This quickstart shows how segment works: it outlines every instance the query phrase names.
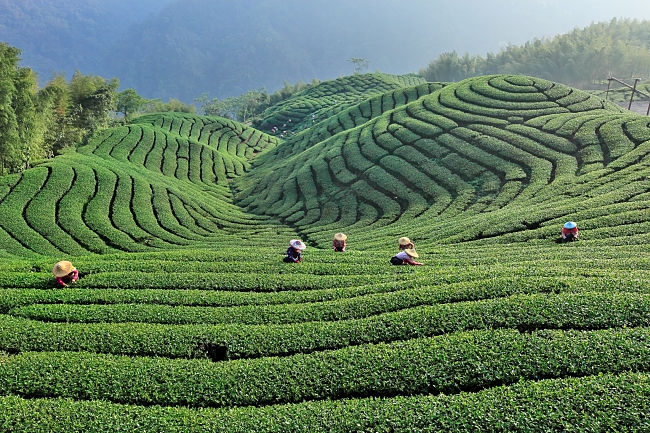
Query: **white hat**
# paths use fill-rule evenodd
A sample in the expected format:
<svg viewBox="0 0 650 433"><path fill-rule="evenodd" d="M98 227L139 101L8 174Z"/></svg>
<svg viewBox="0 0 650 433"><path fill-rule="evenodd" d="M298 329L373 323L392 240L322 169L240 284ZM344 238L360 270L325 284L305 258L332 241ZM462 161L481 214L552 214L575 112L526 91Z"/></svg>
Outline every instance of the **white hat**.
<svg viewBox="0 0 650 433"><path fill-rule="evenodd" d="M290 241L290 245L295 248L299 250L303 250L307 247L306 246L301 240L297 240L295 239Z"/></svg>

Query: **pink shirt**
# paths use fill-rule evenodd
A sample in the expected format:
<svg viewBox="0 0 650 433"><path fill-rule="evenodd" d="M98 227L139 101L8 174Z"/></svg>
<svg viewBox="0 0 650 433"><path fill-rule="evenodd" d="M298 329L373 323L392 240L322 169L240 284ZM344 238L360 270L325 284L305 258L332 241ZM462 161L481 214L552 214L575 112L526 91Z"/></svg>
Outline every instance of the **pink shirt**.
<svg viewBox="0 0 650 433"><path fill-rule="evenodd" d="M78 271L75 267L71 273L66 276L62 277L57 277L56 280L59 285L59 286L63 287L67 285L67 283L73 282L77 280L78 278ZM65 280L70 280L66 282Z"/></svg>

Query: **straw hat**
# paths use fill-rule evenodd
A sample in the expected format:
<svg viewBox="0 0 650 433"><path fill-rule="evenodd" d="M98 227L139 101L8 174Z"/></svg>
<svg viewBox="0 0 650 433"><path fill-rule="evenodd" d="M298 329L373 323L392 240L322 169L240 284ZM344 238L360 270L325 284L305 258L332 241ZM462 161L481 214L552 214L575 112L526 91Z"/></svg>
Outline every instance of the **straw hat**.
<svg viewBox="0 0 650 433"><path fill-rule="evenodd" d="M345 241L347 238L348 237L344 234L339 232L334 235L334 239L341 241Z"/></svg>
<svg viewBox="0 0 650 433"><path fill-rule="evenodd" d="M415 249L405 249L404 252L408 255L413 258L418 258L419 256Z"/></svg>
<svg viewBox="0 0 650 433"><path fill-rule="evenodd" d="M411 243L410 239L407 237L402 237L400 238L399 239L399 245L407 245Z"/></svg>
<svg viewBox="0 0 650 433"><path fill-rule="evenodd" d="M60 278L65 276L69 274L75 269L71 262L67 261L59 261L59 262L55 264L52 270L54 276Z"/></svg>
<svg viewBox="0 0 650 433"><path fill-rule="evenodd" d="M295 239L290 241L290 245L295 248L299 250L303 250L307 247L306 246L301 240L297 240Z"/></svg>
<svg viewBox="0 0 650 433"><path fill-rule="evenodd" d="M564 223L564 228L568 229L572 229L576 227L578 225L575 222L571 221Z"/></svg>

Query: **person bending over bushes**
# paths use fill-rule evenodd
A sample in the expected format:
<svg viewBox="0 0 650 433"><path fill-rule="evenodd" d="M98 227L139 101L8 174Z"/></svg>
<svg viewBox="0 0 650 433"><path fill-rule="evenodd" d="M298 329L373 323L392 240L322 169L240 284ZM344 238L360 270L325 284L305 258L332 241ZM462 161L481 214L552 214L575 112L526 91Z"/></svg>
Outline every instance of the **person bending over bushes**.
<svg viewBox="0 0 650 433"><path fill-rule="evenodd" d="M79 274L77 269L73 266L71 262L67 261L58 261L54 266L52 271L56 279L56 281L60 287L67 287L67 285L73 283L79 278Z"/></svg>
<svg viewBox="0 0 650 433"><path fill-rule="evenodd" d="M336 233L332 242L332 248L333 248L335 252L345 252L346 246L346 241L347 237L345 234L341 233Z"/></svg>
<svg viewBox="0 0 650 433"><path fill-rule="evenodd" d="M283 260L284 262L291 263L300 263L302 260L302 251L307 247L302 241L298 240L291 240L289 246L287 250L287 255Z"/></svg>
<svg viewBox="0 0 650 433"><path fill-rule="evenodd" d="M577 225L574 221L566 222L561 230L562 242L569 242L578 240L578 230Z"/></svg>
<svg viewBox="0 0 650 433"><path fill-rule="evenodd" d="M417 252L413 249L406 249L400 252L389 260L392 265L408 265L419 266L424 264L413 260L413 258L418 258L419 256Z"/></svg>

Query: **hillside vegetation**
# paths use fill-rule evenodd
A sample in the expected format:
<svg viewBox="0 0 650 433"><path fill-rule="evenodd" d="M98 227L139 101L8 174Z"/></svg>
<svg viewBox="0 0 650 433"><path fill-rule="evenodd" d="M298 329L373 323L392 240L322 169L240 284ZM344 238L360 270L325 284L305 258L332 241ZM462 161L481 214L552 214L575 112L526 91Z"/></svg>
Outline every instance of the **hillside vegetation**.
<svg viewBox="0 0 650 433"><path fill-rule="evenodd" d="M581 91L541 79L518 76L484 76L445 86L436 92L387 93L383 99L373 99L317 124L257 159L257 168L235 182L239 190L238 203L254 212L275 217L294 226L319 246L327 246L333 230L340 229L350 233L364 247L374 247L384 242L381 235L394 236L406 232L437 243L469 242L476 244L554 240L563 220L580 220L583 227L594 230L594 238L636 236L647 232L647 221L648 197L648 120ZM372 119L372 107L384 113Z"/></svg>
<svg viewBox="0 0 650 433"><path fill-rule="evenodd" d="M533 75L583 89L602 88L604 80L611 75L630 80L639 77L647 80L650 67L650 21L615 18L608 22L598 22L581 29L576 28L570 32L552 37L538 38L518 46L511 44L497 53L488 53L485 57L466 54L459 56L455 51L443 53L426 67L420 70L420 75L431 81L459 81L468 77L492 74L518 74Z"/></svg>
<svg viewBox="0 0 650 433"><path fill-rule="evenodd" d="M540 78L514 75L481 76L456 83L417 83L408 79L378 95L369 91L377 77L371 73L320 84L267 111L268 119L303 119L286 139L227 119L179 113L150 114L108 130L73 150L18 174L0 178L0 416L13 432L194 431L260 432L441 431L646 431L650 406L650 210L650 121L587 93ZM413 239L424 266L389 266L399 235ZM51 270L55 261L70 258L82 276L74 285L55 289ZM299 237L309 244L301 264L282 263L287 242ZM581 230L579 242L558 244L559 230L565 220L576 220ZM348 233L348 252L335 254L329 247L334 232Z"/></svg>

